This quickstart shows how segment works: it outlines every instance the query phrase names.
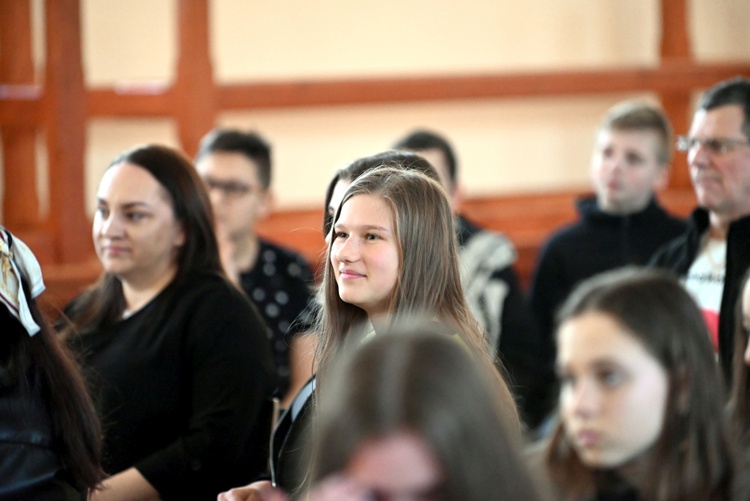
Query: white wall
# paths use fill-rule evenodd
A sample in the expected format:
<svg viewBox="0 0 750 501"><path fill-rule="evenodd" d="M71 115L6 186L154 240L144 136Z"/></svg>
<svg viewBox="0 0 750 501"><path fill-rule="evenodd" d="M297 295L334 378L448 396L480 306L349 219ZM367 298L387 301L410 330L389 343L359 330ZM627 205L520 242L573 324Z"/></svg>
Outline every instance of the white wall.
<svg viewBox="0 0 750 501"><path fill-rule="evenodd" d="M210 8L215 79L222 83L278 80L473 73L581 68L652 66L658 62L659 31L658 0L468 0L315 0L213 0ZM605 97L454 101L450 102L272 110L225 113L218 118L221 124L256 129L267 135L274 145L276 198L280 208L305 207L319 205L329 174L344 162L385 148L413 126L428 126L444 133L455 143L460 163L462 180L467 196L585 186L593 131L603 111L620 99L651 96L618 95ZM175 64L176 0L82 0L84 69L89 87L172 80ZM696 57L702 60L750 59L750 3L745 0L690 0L690 28ZM143 142L178 143L172 120L99 120L89 123L86 159L88 206L93 209L95 189L102 171L117 152ZM37 24L41 22L41 0L34 0ZM38 54L40 69L44 54Z"/></svg>

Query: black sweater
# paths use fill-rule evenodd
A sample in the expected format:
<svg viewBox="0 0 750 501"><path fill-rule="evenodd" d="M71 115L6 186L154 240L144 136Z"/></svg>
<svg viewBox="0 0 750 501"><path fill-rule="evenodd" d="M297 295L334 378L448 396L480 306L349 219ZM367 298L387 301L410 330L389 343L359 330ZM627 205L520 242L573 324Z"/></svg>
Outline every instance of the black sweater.
<svg viewBox="0 0 750 501"><path fill-rule="evenodd" d="M267 460L267 441L270 430L259 426L261 408L274 388L275 375L263 322L247 298L224 279L214 275L199 275L171 284L146 306L128 318L92 332L84 332L75 339L74 346L83 356L84 368L99 406L105 431L105 471L114 474L133 466L156 488L163 499L213 499L222 490L251 481L264 467Z"/></svg>

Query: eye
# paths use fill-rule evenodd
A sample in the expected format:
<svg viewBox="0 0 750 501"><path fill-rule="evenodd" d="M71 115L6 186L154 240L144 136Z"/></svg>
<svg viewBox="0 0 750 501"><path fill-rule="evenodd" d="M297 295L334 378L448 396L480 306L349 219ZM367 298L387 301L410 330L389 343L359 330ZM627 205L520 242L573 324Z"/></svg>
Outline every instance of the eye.
<svg viewBox="0 0 750 501"><path fill-rule="evenodd" d="M576 382L576 379L574 375L567 372L558 372L557 377L561 387L566 386L574 386Z"/></svg>
<svg viewBox="0 0 750 501"><path fill-rule="evenodd" d="M604 385L608 387L613 388L620 386L624 380L624 375L621 371L613 369L605 369L597 372L597 379Z"/></svg>
<svg viewBox="0 0 750 501"><path fill-rule="evenodd" d="M376 240L380 238L379 235L371 233L367 233L365 236L365 239L368 240Z"/></svg>
<svg viewBox="0 0 750 501"><path fill-rule="evenodd" d="M348 233L339 231L339 232L334 231L334 239L344 239L348 237L349 236Z"/></svg>
<svg viewBox="0 0 750 501"><path fill-rule="evenodd" d="M102 218L106 219L109 215L109 211L106 207L102 206L98 206L96 209L95 214Z"/></svg>
<svg viewBox="0 0 750 501"><path fill-rule="evenodd" d="M626 160L628 164L636 165L642 163L642 159L639 155L633 154L627 154L626 156Z"/></svg>
<svg viewBox="0 0 750 501"><path fill-rule="evenodd" d="M125 216L127 220L137 222L142 220L148 216L144 213L140 212L129 212L125 214Z"/></svg>

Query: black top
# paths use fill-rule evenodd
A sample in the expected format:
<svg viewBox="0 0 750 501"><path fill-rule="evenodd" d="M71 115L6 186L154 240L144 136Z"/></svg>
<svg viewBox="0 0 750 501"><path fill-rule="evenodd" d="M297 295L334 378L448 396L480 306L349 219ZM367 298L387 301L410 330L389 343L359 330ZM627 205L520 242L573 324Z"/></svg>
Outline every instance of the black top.
<svg viewBox="0 0 750 501"><path fill-rule="evenodd" d="M84 369L99 407L105 433L104 447L105 471L114 474L133 466L155 487L163 499L214 499L219 492L250 481L266 467L269 431L260 410L274 389L275 376L263 323L256 310L243 294L219 276L204 274L191 276L170 285L148 304L129 318L93 332L83 331L73 342L74 348L82 354Z"/></svg>
<svg viewBox="0 0 750 501"><path fill-rule="evenodd" d="M741 279L750 266L750 214L731 223L727 235L726 268L724 285L719 315L719 351L722 368L726 380L731 381L731 371L734 346L735 310L740 293ZM689 221L689 226L684 233L660 249L654 256L650 264L671 270L684 278L700 250L701 239L710 226L709 214L705 209L697 208L693 212Z"/></svg>
<svg viewBox="0 0 750 501"><path fill-rule="evenodd" d="M653 200L640 212L621 216L608 214L600 210L595 197L586 197L576 202L580 220L556 231L541 248L529 291L532 310L537 320L542 337L547 339L550 347L553 332L555 311L578 283L599 273L628 265L645 265L657 249L685 231L686 224L683 220L670 216Z"/></svg>
<svg viewBox="0 0 750 501"><path fill-rule="evenodd" d="M577 202L579 220L554 232L544 244L540 250L529 291L529 298L546 354L547 374L553 374L552 369L555 357L554 334L556 311L578 283L597 274L628 265L645 265L657 249L686 230L686 221L670 216L653 198L643 211L626 215L611 215L600 210L595 196L581 198ZM550 377L548 385L548 406L552 406L554 378Z"/></svg>
<svg viewBox="0 0 750 501"><path fill-rule="evenodd" d="M257 260L250 271L240 274L240 283L242 288L256 305L267 326L267 335L272 350L273 358L279 378L279 394L283 396L289 388L290 370L289 348L291 340L306 328L305 324L295 321L306 307L311 297L311 288L314 282L312 270L303 257L293 251L261 239Z"/></svg>
<svg viewBox="0 0 750 501"><path fill-rule="evenodd" d="M13 336L29 336L25 328L4 307L0 308L0 500L85 500L86 489L75 490L72 478L61 463L53 432L53 427L39 378L34 377L33 366L24 382L14 378L16 371L9 367L7 356Z"/></svg>

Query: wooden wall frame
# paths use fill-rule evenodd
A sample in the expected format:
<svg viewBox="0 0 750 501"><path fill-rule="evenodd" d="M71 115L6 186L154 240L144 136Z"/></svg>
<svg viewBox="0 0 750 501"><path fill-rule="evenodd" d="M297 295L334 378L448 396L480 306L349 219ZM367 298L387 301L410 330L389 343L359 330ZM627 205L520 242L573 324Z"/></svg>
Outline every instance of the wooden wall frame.
<svg viewBox="0 0 750 501"><path fill-rule="evenodd" d="M85 89L81 54L80 0L45 0L46 65L44 82L35 82L32 65L30 0L0 1L0 128L4 159L5 193L3 199L4 222L32 246L44 264L66 269L92 260L88 221L85 214L83 165L86 121L94 117L171 117L176 121L181 145L190 156L195 152L201 136L214 125L218 113L226 110L350 105L357 104L577 95L597 95L627 92L654 92L659 96L676 130L687 130L691 113L690 102L692 92L738 74L750 75L750 62L711 64L695 62L691 56L687 24L686 0L661 0L661 60L658 67L489 74L460 76L272 82L245 84L218 85L213 81L209 45L208 0L177 0L178 52L176 79L171 87ZM50 195L49 216L41 217L35 179L35 144L38 133L43 133L49 161ZM684 169L675 170L670 189L677 192L690 190L690 182Z"/></svg>

